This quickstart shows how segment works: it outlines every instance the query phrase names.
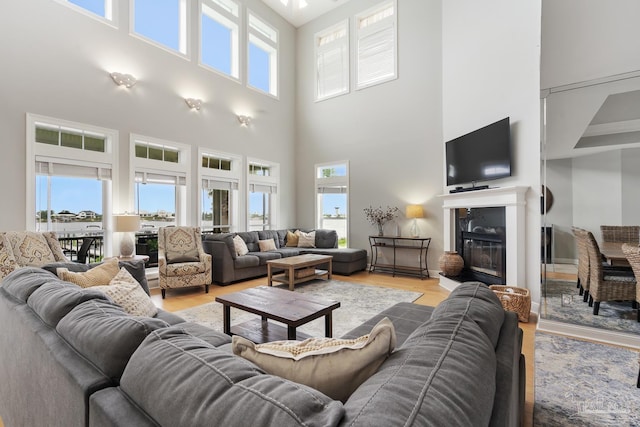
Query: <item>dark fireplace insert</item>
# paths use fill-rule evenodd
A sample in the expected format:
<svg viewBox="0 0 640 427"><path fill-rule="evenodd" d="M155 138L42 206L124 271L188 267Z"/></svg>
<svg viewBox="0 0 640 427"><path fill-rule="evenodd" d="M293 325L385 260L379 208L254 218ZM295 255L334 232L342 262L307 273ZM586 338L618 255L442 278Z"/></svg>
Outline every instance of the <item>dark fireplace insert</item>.
<svg viewBox="0 0 640 427"><path fill-rule="evenodd" d="M487 207L485 208L463 208L456 210L456 250L464 260L464 267L459 277L453 279L461 281L468 281L473 280L482 282L486 284L506 284L506 240L505 207Z"/></svg>

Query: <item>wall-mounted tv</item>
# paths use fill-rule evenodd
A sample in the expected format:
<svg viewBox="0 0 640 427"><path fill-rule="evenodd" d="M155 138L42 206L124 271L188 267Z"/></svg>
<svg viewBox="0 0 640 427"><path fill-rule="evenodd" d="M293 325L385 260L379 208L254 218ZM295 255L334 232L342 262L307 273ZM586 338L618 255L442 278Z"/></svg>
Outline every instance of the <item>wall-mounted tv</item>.
<svg viewBox="0 0 640 427"><path fill-rule="evenodd" d="M509 117L503 119L467 134L446 142L446 163L447 185L474 184L478 182L492 180L511 176L510 135L510 126Z"/></svg>

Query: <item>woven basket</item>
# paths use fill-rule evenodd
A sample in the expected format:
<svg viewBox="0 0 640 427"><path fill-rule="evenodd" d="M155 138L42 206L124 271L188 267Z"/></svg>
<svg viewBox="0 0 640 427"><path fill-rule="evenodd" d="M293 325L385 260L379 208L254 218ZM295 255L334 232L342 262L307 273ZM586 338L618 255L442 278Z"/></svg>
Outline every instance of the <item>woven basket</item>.
<svg viewBox="0 0 640 427"><path fill-rule="evenodd" d="M311 276L315 274L315 267L308 267L306 268L294 270L294 279L297 279ZM288 270L285 270L284 274L288 279Z"/></svg>
<svg viewBox="0 0 640 427"><path fill-rule="evenodd" d="M488 287L498 296L504 309L510 311L517 313L519 321L526 323L529 321L531 306L531 299L529 290L527 289L515 287L499 285L492 285Z"/></svg>

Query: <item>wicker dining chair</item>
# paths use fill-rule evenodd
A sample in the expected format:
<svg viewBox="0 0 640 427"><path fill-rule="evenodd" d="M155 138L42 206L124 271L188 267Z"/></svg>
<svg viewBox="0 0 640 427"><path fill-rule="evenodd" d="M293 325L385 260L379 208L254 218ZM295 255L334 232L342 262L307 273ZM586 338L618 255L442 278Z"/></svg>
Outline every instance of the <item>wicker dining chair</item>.
<svg viewBox="0 0 640 427"><path fill-rule="evenodd" d="M619 226L601 225L600 228L602 235L603 242L628 243L638 245L640 244L640 226Z"/></svg>
<svg viewBox="0 0 640 427"><path fill-rule="evenodd" d="M611 274L607 274L607 270L603 266L601 260L601 255L598 244L591 232L586 231L586 242L589 255L589 268L590 272L589 279L589 288L590 302L593 301L593 314L598 315L600 303L608 301L631 301L635 303L636 293L636 280L633 275Z"/></svg>
<svg viewBox="0 0 640 427"><path fill-rule="evenodd" d="M622 245L622 250L626 257L633 271L636 278L640 277L640 247L636 245L625 244ZM636 307L640 302L640 286L636 283L636 290L635 295ZM640 307L638 307L637 321L640 322ZM640 386L640 375L639 377L639 388Z"/></svg>
<svg viewBox="0 0 640 427"><path fill-rule="evenodd" d="M579 294L582 295L585 302L588 300L589 292L589 255L586 240L586 230L576 227L571 227L575 238L578 251L578 263L577 286L579 289Z"/></svg>

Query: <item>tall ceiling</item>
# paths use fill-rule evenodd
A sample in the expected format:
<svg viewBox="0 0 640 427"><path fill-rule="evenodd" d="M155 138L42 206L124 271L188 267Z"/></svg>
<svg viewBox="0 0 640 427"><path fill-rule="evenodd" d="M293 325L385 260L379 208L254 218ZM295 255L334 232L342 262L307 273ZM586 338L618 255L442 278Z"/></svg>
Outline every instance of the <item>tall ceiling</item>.
<svg viewBox="0 0 640 427"><path fill-rule="evenodd" d="M297 28L329 11L348 2L350 0L261 0L265 3L289 22Z"/></svg>

